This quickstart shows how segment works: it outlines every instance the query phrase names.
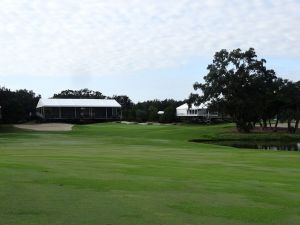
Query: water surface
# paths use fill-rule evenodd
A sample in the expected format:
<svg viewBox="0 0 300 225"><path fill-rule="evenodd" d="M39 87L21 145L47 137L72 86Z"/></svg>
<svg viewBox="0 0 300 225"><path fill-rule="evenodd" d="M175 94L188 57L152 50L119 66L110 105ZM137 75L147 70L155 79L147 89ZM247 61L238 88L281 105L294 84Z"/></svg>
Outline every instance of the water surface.
<svg viewBox="0 0 300 225"><path fill-rule="evenodd" d="M252 141L246 140L248 141L234 140L223 140L211 141L191 140L194 142L199 142L218 145L234 147L239 148L253 149L272 150L293 151L300 151L300 141L296 142L288 142L268 141Z"/></svg>

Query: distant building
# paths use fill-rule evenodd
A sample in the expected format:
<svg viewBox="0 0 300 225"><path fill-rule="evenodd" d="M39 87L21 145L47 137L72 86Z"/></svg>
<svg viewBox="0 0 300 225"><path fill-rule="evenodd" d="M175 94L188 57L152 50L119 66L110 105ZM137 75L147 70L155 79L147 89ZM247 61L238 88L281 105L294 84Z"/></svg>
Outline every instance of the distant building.
<svg viewBox="0 0 300 225"><path fill-rule="evenodd" d="M187 103L176 108L176 116L181 119L184 120L193 120L208 121L216 119L220 119L221 117L218 113L214 112L210 112L205 104L200 104L199 106L195 106L193 103L190 108Z"/></svg>
<svg viewBox="0 0 300 225"><path fill-rule="evenodd" d="M41 119L47 121L59 121L57 120L66 121L73 121L96 120L117 120L121 119L121 106L116 100L110 99L40 99L37 105L36 110L36 115Z"/></svg>
<svg viewBox="0 0 300 225"><path fill-rule="evenodd" d="M157 114L159 115L163 115L164 113L164 111L158 111Z"/></svg>

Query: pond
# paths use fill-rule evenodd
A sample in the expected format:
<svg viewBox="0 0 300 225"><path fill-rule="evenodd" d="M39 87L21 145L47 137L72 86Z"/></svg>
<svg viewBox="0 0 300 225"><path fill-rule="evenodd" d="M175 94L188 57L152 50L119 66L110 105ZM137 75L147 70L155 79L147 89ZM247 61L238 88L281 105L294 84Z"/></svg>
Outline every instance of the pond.
<svg viewBox="0 0 300 225"><path fill-rule="evenodd" d="M218 140L214 141L194 140L190 140L193 142L203 143L220 145L234 147L238 148L257 149L269 150L296 151L300 151L300 141L296 142L288 142L268 141L260 141L240 140Z"/></svg>

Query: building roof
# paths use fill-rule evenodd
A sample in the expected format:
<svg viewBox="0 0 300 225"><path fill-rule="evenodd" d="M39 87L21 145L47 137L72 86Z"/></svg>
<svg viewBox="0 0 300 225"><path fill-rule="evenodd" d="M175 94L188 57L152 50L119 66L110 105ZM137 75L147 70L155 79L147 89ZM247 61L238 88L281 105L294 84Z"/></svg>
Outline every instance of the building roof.
<svg viewBox="0 0 300 225"><path fill-rule="evenodd" d="M36 108L47 107L116 107L120 108L121 106L116 100L112 99L40 99L38 103Z"/></svg>
<svg viewBox="0 0 300 225"><path fill-rule="evenodd" d="M182 105L176 108L176 109L180 110L191 109L207 109L207 108L206 104L202 103L198 106L196 106L193 104L192 103L190 109L187 103L186 103Z"/></svg>

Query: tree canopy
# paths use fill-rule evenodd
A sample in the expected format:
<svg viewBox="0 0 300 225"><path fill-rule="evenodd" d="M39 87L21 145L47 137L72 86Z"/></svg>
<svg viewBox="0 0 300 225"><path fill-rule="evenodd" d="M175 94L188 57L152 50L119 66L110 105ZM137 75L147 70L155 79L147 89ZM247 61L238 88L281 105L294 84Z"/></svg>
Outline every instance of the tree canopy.
<svg viewBox="0 0 300 225"><path fill-rule="evenodd" d="M86 88L79 90L65 90L53 95L53 98L85 98L108 99L115 99L122 107L122 119L130 121L145 122L147 121L152 122L173 122L177 121L176 114L176 109L179 105L183 104L183 101L177 101L172 99L158 100L153 100L141 102L134 104L132 100L128 96L124 95L113 95L112 97L103 95L101 92L97 91L90 90ZM159 116L157 111L165 111L165 114Z"/></svg>
<svg viewBox="0 0 300 225"><path fill-rule="evenodd" d="M55 94L54 93L53 98L71 98L78 99L82 98L105 99L106 97L101 92L97 91L90 90L86 88L85 89L75 90L64 90L57 94Z"/></svg>
<svg viewBox="0 0 300 225"><path fill-rule="evenodd" d="M30 119L35 113L36 106L40 96L35 94L33 91L29 91L25 89L24 89L13 91L4 87L0 87L0 103L2 114L2 122L5 123L15 123L24 122Z"/></svg>
<svg viewBox="0 0 300 225"><path fill-rule="evenodd" d="M194 90L202 90L202 95L194 94L190 96L190 102L195 102L198 104L202 102L209 102L211 107L216 109L220 112L230 115L233 120L236 124L239 131L248 132L255 127L255 123L263 123L264 128L268 120L272 119L280 115L280 110L282 116L286 112L289 107L293 112L297 111L297 105L298 97L294 97L300 95L297 84L277 77L274 70L266 68L266 60L258 58L254 49L252 48L244 52L240 49L236 49L230 52L224 49L216 53L212 63L207 66L208 73L204 78L204 83L194 83ZM297 113L290 113L297 123ZM290 86L295 87L292 90Z"/></svg>

